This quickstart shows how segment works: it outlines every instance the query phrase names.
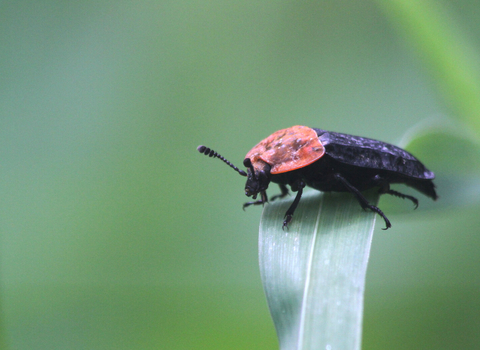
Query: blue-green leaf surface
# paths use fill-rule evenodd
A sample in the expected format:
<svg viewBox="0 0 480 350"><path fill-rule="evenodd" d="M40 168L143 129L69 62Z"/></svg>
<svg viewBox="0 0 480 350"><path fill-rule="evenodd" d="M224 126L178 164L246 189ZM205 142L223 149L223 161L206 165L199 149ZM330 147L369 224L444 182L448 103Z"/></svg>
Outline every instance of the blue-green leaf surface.
<svg viewBox="0 0 480 350"><path fill-rule="evenodd" d="M261 274L271 314L274 321L281 349L359 349L361 342L361 330L366 269L369 255L376 214L362 210L357 200L350 194L326 194L311 190L305 194L288 229L282 230L283 217L293 198L271 203L265 206L260 225L259 250ZM371 203L377 203L378 195L373 191L365 193Z"/></svg>

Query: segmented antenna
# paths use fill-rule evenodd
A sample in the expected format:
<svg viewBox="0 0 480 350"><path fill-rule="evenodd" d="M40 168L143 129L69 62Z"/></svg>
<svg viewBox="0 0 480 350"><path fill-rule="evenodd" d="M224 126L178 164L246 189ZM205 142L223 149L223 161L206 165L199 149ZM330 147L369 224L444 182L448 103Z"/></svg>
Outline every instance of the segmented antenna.
<svg viewBox="0 0 480 350"><path fill-rule="evenodd" d="M227 160L222 156L213 150L205 146L201 145L197 147L197 150L201 153L206 155L207 156L221 159L224 162L236 171L241 175L243 176L247 176L247 173L244 171L239 169Z"/></svg>

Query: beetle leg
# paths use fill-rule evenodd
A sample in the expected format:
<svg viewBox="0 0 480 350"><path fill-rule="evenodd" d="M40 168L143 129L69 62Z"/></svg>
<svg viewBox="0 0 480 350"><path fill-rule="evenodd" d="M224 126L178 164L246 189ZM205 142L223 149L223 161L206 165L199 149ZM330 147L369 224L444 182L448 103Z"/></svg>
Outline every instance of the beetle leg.
<svg viewBox="0 0 480 350"><path fill-rule="evenodd" d="M281 193L273 196L272 198L271 196L271 201L272 201L278 198L283 198L289 194L289 192L287 188L284 184L279 184L280 190L281 188Z"/></svg>
<svg viewBox="0 0 480 350"><path fill-rule="evenodd" d="M261 194L261 199L256 201L248 202L243 204L243 210L245 210L245 208L251 205L263 205L263 204L268 202L268 198L266 192L267 191L262 191Z"/></svg>
<svg viewBox="0 0 480 350"><path fill-rule="evenodd" d="M404 194L394 190L391 190L389 187L388 190L384 190L383 188L380 188L379 193L382 194L388 194L404 199L406 198L410 200L414 203L415 207L414 209L417 209L418 207L418 199L412 196Z"/></svg>
<svg viewBox="0 0 480 350"><path fill-rule="evenodd" d="M295 198L293 202L287 211L284 217L285 220L284 220L282 228L284 230L286 226L288 229L288 224L291 222L292 218L297 206L298 206L300 200L303 192L303 188L305 187L305 183L303 181L299 181L294 187L297 189L297 193Z"/></svg>
<svg viewBox="0 0 480 350"><path fill-rule="evenodd" d="M364 210L369 209L374 212L378 214L384 219L386 226L385 230L391 227L391 223L385 215L379 208L375 206L370 204L366 198L362 195L360 191L349 183L344 177L339 174L334 174L335 178L341 182L346 188L348 191L355 195L361 206Z"/></svg>

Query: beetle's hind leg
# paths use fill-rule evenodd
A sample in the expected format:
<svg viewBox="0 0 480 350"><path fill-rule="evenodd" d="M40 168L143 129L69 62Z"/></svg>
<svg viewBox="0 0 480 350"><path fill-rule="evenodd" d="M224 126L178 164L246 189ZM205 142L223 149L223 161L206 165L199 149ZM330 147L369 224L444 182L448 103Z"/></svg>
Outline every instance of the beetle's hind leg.
<svg viewBox="0 0 480 350"><path fill-rule="evenodd" d="M273 201L279 198L283 198L289 194L289 192L287 188L284 184L279 184L279 185L281 192L280 194L275 195L271 197L271 201Z"/></svg>
<svg viewBox="0 0 480 350"><path fill-rule="evenodd" d="M256 201L248 202L244 203L243 206L243 210L245 210L245 208L251 205L263 205L263 204L268 202L268 198L266 193L267 192L263 191L261 193L261 199Z"/></svg>
<svg viewBox="0 0 480 350"><path fill-rule="evenodd" d="M391 227L391 223L390 222L383 212L377 207L373 205L371 205L358 189L351 185L344 177L339 174L334 174L335 178L341 182L345 187L348 191L355 195L361 206L364 210L368 209L378 214L384 219L386 226L384 229L385 230Z"/></svg>
<svg viewBox="0 0 480 350"><path fill-rule="evenodd" d="M405 199L405 198L411 200L415 206L414 210L418 208L418 199L412 196L404 194L394 190L391 190L389 184L387 183L388 184L382 186L379 190L379 193L382 194L389 194L400 198Z"/></svg>

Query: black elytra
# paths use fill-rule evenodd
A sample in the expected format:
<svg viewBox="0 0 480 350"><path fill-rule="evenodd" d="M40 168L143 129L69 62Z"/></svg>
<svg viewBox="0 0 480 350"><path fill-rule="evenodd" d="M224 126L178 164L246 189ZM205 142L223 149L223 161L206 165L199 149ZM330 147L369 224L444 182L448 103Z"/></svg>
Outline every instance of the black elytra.
<svg viewBox="0 0 480 350"><path fill-rule="evenodd" d="M416 209L419 201L414 197L390 189L390 184L401 183L413 188L434 200L438 198L433 181L435 174L430 171L416 158L405 150L387 143L367 138L301 126L295 126L290 128L279 130L256 145L246 156L244 163L247 173L239 169L210 148L199 146L198 151L211 157L219 158L243 176L247 176L245 191L247 196L252 197L255 201L245 203L243 207L268 203L266 191L271 181L279 185L281 193L270 199L284 198L288 193L288 185L293 192L297 192L296 197L287 211L283 223L283 228L287 227L292 219L303 192L303 188L307 186L325 192L350 192L355 196L363 209L368 209L378 214L384 219L387 229L391 227L390 221L378 207L371 205L361 192L378 186L380 194L388 194L413 201ZM260 193L261 199L255 200Z"/></svg>

